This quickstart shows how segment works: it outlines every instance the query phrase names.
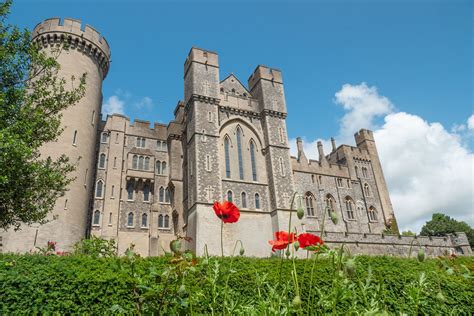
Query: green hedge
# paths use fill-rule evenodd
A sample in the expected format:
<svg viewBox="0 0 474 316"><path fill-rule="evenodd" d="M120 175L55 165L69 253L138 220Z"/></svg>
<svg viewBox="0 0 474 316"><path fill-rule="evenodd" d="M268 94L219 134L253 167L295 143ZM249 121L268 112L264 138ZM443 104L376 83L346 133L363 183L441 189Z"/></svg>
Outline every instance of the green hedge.
<svg viewBox="0 0 474 316"><path fill-rule="evenodd" d="M0 314L20 313L25 314L77 313L96 314L110 314L114 306L120 306L119 312L132 313L136 305L136 294L132 290L135 279L150 279L150 268L162 272L172 259L168 257L137 259L133 274L129 271L126 258L96 259L84 256L67 256L15 255L5 254L0 256ZM428 260L422 263L415 260L389 257L372 257L358 256L356 260L357 272L349 281L351 290L357 296L366 279L370 270L377 288L374 292L386 311L396 314L403 313L414 314L407 296L407 286L418 279L420 272L424 271L427 277L428 286L424 304L421 304L420 314L444 315L451 313L458 315L472 315L474 311L474 283L472 277L474 266L474 257L458 258L449 263L454 267L454 274L446 273L446 268L441 265L438 260ZM275 258L263 259L241 258L234 258L233 269L237 272L228 274L230 294L235 302L258 304L258 291L255 280L256 276L266 276L266 284L275 284L282 280L285 282L291 280L290 273L293 264L285 259L280 275L280 260ZM222 271L228 271L231 258L210 260L209 266L197 265L195 273L186 279L186 288L192 297L195 293L199 296L192 309L193 313L202 314L210 313L210 294L212 290L207 278L215 265L219 265ZM330 293L334 277L331 262L327 260L317 260L315 270L313 285L323 293ZM309 273L311 261L305 260L296 260L296 266L301 283L301 296L304 304L310 304L304 300L310 287ZM355 304L363 304L360 297L340 297L335 308L338 314L343 314ZM217 291L222 291L226 278L225 272L217 284ZM438 285L446 298L444 302L437 301ZM470 278L459 269L462 264L472 272ZM290 302L294 295L290 289L287 293ZM332 310L329 306L323 313ZM264 291L267 298L270 294ZM258 314L255 310L249 313Z"/></svg>

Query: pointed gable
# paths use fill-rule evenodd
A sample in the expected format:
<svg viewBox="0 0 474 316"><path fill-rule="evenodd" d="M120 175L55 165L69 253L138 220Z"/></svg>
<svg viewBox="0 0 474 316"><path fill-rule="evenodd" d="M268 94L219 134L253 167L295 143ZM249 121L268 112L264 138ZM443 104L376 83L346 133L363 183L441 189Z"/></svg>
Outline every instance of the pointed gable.
<svg viewBox="0 0 474 316"><path fill-rule="evenodd" d="M251 97L250 93L247 89L237 78L234 74L230 74L228 77L220 82L221 92L222 90L227 93L238 95L244 97Z"/></svg>

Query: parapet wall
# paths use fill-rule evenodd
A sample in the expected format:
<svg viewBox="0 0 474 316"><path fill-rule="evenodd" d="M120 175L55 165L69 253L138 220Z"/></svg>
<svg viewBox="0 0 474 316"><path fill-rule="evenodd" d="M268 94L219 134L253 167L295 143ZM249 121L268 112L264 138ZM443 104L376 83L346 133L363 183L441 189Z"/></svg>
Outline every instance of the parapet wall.
<svg viewBox="0 0 474 316"><path fill-rule="evenodd" d="M97 62L103 72L103 78L105 78L110 65L110 48L105 38L97 31L89 25L83 25L80 20L68 18L62 20L59 18L50 18L36 25L32 33L32 40L45 46L54 44L67 39L72 48L82 51L91 55Z"/></svg>
<svg viewBox="0 0 474 316"><path fill-rule="evenodd" d="M339 247L343 244L354 254L377 255L409 256L411 251L413 256L420 248L424 249L427 256L433 257L452 254L459 255L472 255L472 251L465 233L461 232L455 234L442 237L420 236L406 236L386 234L354 233L334 232L324 232L322 238L329 247ZM319 236L321 232L312 232Z"/></svg>

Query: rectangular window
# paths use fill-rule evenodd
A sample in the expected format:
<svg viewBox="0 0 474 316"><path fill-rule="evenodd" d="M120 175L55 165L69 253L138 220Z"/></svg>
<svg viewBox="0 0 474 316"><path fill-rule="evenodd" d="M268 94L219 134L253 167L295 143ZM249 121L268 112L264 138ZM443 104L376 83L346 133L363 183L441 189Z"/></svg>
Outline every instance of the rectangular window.
<svg viewBox="0 0 474 316"><path fill-rule="evenodd" d="M112 212L110 212L109 215L108 225L111 226L112 226Z"/></svg>
<svg viewBox="0 0 474 316"><path fill-rule="evenodd" d="M114 198L114 185L112 185L111 190L111 198Z"/></svg>
<svg viewBox="0 0 474 316"><path fill-rule="evenodd" d="M339 187L343 187L343 182L341 178L337 178L337 186Z"/></svg>
<svg viewBox="0 0 474 316"><path fill-rule="evenodd" d="M75 147L77 144L77 130L75 130L73 136L73 141L72 143Z"/></svg>

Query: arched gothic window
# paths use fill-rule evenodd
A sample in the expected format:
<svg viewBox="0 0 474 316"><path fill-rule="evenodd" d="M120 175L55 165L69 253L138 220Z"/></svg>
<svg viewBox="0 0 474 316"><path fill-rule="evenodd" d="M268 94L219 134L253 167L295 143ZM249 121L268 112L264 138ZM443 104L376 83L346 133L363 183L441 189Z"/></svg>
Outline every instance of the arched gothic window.
<svg viewBox="0 0 474 316"><path fill-rule="evenodd" d="M255 193L255 207L256 209L260 209L260 197L258 193Z"/></svg>
<svg viewBox="0 0 474 316"><path fill-rule="evenodd" d="M144 188L143 192L144 196L143 200L146 202L149 202L150 200L150 189L149 185L145 185Z"/></svg>
<svg viewBox="0 0 474 316"><path fill-rule="evenodd" d="M225 159L226 177L226 178L230 178L231 177L230 160L230 141L228 137L226 136L224 140Z"/></svg>
<svg viewBox="0 0 474 316"><path fill-rule="evenodd" d="M150 159L149 157L145 157L144 168L144 170L149 170Z"/></svg>
<svg viewBox="0 0 474 316"><path fill-rule="evenodd" d="M252 172L252 179L253 181L257 181L257 170L255 156L255 145L253 140L251 140L250 145L250 153Z"/></svg>
<svg viewBox="0 0 474 316"><path fill-rule="evenodd" d="M146 228L144 227L148 227L148 216L145 212L143 215L142 213L142 218L141 227Z"/></svg>
<svg viewBox="0 0 474 316"><path fill-rule="evenodd" d="M99 226L100 220L100 212L101 211L97 210L95 211L94 212L93 221L93 225L95 226Z"/></svg>
<svg viewBox="0 0 474 316"><path fill-rule="evenodd" d="M377 212L375 208L376 207L371 206L369 209L368 214L370 222L371 221L377 221Z"/></svg>
<svg viewBox="0 0 474 316"><path fill-rule="evenodd" d="M347 218L351 220L355 219L354 212L354 203L352 199L348 196L345 199L346 208Z"/></svg>
<svg viewBox="0 0 474 316"><path fill-rule="evenodd" d="M138 169L138 156L136 155L134 155L132 161L132 169Z"/></svg>
<svg viewBox="0 0 474 316"><path fill-rule="evenodd" d="M143 170L144 161L144 157L142 156L140 156L138 162L138 168L139 170Z"/></svg>
<svg viewBox="0 0 474 316"><path fill-rule="evenodd" d="M247 194L244 192L242 192L241 195L241 207L243 208L247 208Z"/></svg>
<svg viewBox="0 0 474 316"><path fill-rule="evenodd" d="M130 181L127 186L127 199L129 200L133 200L134 194L134 188L132 183Z"/></svg>
<svg viewBox="0 0 474 316"><path fill-rule="evenodd" d="M165 193L165 203L170 203L170 192L168 188L166 188Z"/></svg>
<svg viewBox="0 0 474 316"><path fill-rule="evenodd" d="M310 216L315 216L314 207L314 199L313 195L309 192L307 192L305 196L305 200L307 215Z"/></svg>
<svg viewBox="0 0 474 316"><path fill-rule="evenodd" d="M166 162L163 161L162 163L161 170L163 175L165 175L167 172L167 166Z"/></svg>
<svg viewBox="0 0 474 316"><path fill-rule="evenodd" d="M165 191L163 187L160 187L159 190L159 202L163 203L165 199L164 200Z"/></svg>
<svg viewBox="0 0 474 316"><path fill-rule="evenodd" d="M129 227L133 227L134 225L134 216L133 212L129 212L127 218L127 226Z"/></svg>
<svg viewBox="0 0 474 316"><path fill-rule="evenodd" d="M326 207L328 212L328 216L331 216L331 212L335 212L335 201L332 195L328 194L326 197Z"/></svg>
<svg viewBox="0 0 474 316"><path fill-rule="evenodd" d="M158 227L160 228L164 228L164 219L163 215L160 214L158 218Z"/></svg>
<svg viewBox="0 0 474 316"><path fill-rule="evenodd" d="M169 228L169 215L165 215L164 220L164 226L165 228Z"/></svg>
<svg viewBox="0 0 474 316"><path fill-rule="evenodd" d="M155 173L157 174L161 174L161 161L157 160L156 162Z"/></svg>
<svg viewBox="0 0 474 316"><path fill-rule="evenodd" d="M96 197L98 198L102 198L103 196L103 190L104 184L102 180L98 180L96 184Z"/></svg>
<svg viewBox="0 0 474 316"><path fill-rule="evenodd" d="M368 184L366 182L364 185L364 193L368 198L371 194L370 189Z"/></svg>
<svg viewBox="0 0 474 316"><path fill-rule="evenodd" d="M243 162L242 151L242 131L240 127L241 126L238 126L236 132L237 146L238 156L239 174L240 180L243 180L244 178Z"/></svg>
<svg viewBox="0 0 474 316"><path fill-rule="evenodd" d="M106 159L106 155L103 153L100 154L99 163L99 168L103 168L101 169L105 168Z"/></svg>
<svg viewBox="0 0 474 316"><path fill-rule="evenodd" d="M232 191L228 190L230 191L227 191L227 201L232 202L233 202L233 195Z"/></svg>

